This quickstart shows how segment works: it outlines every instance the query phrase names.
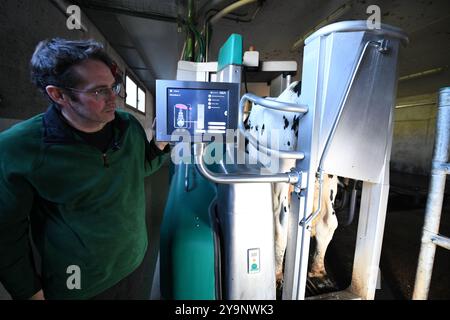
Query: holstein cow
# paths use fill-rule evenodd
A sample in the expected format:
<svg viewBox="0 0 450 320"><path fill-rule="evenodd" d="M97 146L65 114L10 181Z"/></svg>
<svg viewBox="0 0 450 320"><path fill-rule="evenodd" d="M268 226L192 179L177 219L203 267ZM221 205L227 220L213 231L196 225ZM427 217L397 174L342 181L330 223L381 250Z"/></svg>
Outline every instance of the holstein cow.
<svg viewBox="0 0 450 320"><path fill-rule="evenodd" d="M278 137L278 149L284 151L293 151L297 149L298 126L301 115L290 112L277 111L259 106L254 104L245 125L247 131L255 137L259 142L271 147L272 137L276 133ZM312 222L311 228L312 236L317 240L308 277L318 279L317 283L328 283L326 276L324 261L325 254L338 223L333 207L334 201L337 191L338 180L336 176L324 175L320 212ZM276 276L278 288L283 282L283 263L287 242L287 227L290 210L290 195L293 187L286 183L272 183L272 189L275 232ZM275 100L294 103L299 95L299 82L294 82ZM280 159L278 172L286 172L295 166L295 160L287 159ZM257 153L252 144L246 143L246 152L253 158ZM318 198L319 186L316 182L315 187L313 213L318 206Z"/></svg>

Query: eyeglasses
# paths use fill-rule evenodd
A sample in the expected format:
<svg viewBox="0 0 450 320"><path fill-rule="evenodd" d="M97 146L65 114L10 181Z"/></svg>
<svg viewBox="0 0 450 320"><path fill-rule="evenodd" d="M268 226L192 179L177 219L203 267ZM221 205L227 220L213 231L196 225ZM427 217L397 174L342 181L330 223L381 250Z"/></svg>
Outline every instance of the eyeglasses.
<svg viewBox="0 0 450 320"><path fill-rule="evenodd" d="M64 89L79 93L84 93L93 95L97 101L104 100L108 99L111 95L112 94L119 96L120 98L124 98L126 97L120 95L120 92L122 87L120 83L115 83L111 88L107 87L97 88L99 89L87 90L81 90L73 88L68 87L64 88Z"/></svg>

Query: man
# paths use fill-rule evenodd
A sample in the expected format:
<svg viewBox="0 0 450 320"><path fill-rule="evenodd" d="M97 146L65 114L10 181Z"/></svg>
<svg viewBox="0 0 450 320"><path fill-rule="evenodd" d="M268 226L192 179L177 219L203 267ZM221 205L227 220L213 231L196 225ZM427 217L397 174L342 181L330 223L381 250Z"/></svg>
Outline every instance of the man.
<svg viewBox="0 0 450 320"><path fill-rule="evenodd" d="M149 283L142 280L146 272L147 235L145 209L144 178L157 170L168 156L169 148L166 143L147 142L145 131L131 114L115 110L115 100L120 88L114 63L107 55L99 43L92 41L69 41L60 38L39 43L31 60L31 74L33 83L50 99L51 105L47 111L19 124L0 134L0 280L14 299L103 299L144 299L149 297ZM42 271L40 278L36 273L28 233L30 225L33 239L41 258Z"/></svg>

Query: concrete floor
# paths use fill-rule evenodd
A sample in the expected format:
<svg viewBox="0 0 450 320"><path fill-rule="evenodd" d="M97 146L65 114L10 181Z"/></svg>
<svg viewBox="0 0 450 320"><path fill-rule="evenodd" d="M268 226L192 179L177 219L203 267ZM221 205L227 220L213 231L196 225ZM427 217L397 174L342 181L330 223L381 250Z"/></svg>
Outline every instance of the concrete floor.
<svg viewBox="0 0 450 320"><path fill-rule="evenodd" d="M413 293L416 271L420 249L420 241L422 234L422 228L424 220L425 207L412 204L410 208L406 208L408 199L392 199L387 216L380 267L386 284L387 284L395 299L411 299ZM431 284L428 298L431 300L440 299L450 299L450 252L437 246ZM450 237L450 198L447 197L445 207L443 208L440 229L440 233Z"/></svg>
<svg viewBox="0 0 450 320"><path fill-rule="evenodd" d="M426 200L426 193L428 182L427 177L414 177L406 175L398 175L394 173L391 177L391 190L389 197L380 263L381 279L381 289L376 291L375 300L408 300L412 298L423 226ZM357 226L357 216L355 219L351 225L338 227L326 254L326 263L338 285L340 291L350 285ZM436 251L434 266L429 294L429 300L450 299L450 251L438 247ZM444 203L441 220L440 233L446 236L450 236L450 197L447 193ZM415 182L408 181L413 178Z"/></svg>

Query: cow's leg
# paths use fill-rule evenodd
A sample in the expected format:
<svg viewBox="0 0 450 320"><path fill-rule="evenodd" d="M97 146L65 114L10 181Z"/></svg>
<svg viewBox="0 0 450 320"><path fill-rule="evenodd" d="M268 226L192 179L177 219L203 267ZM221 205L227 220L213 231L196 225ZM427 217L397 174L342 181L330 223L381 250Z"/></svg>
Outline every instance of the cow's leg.
<svg viewBox="0 0 450 320"><path fill-rule="evenodd" d="M275 257L276 267L275 265L276 274L277 286L281 286L283 279L283 266L284 256L286 248L287 242L287 228L288 218L290 210L289 203L289 193L290 185L283 183L273 183L273 210L274 214L275 236Z"/></svg>
<svg viewBox="0 0 450 320"><path fill-rule="evenodd" d="M338 225L337 218L333 208L333 205L337 190L337 176L325 176L324 181L321 204L322 202L321 211L312 224L312 234L316 240L316 248L312 260L311 269L308 275L310 277L323 278L327 275L324 262L325 258L325 254L328 246ZM318 192L315 192L315 197L316 195Z"/></svg>

